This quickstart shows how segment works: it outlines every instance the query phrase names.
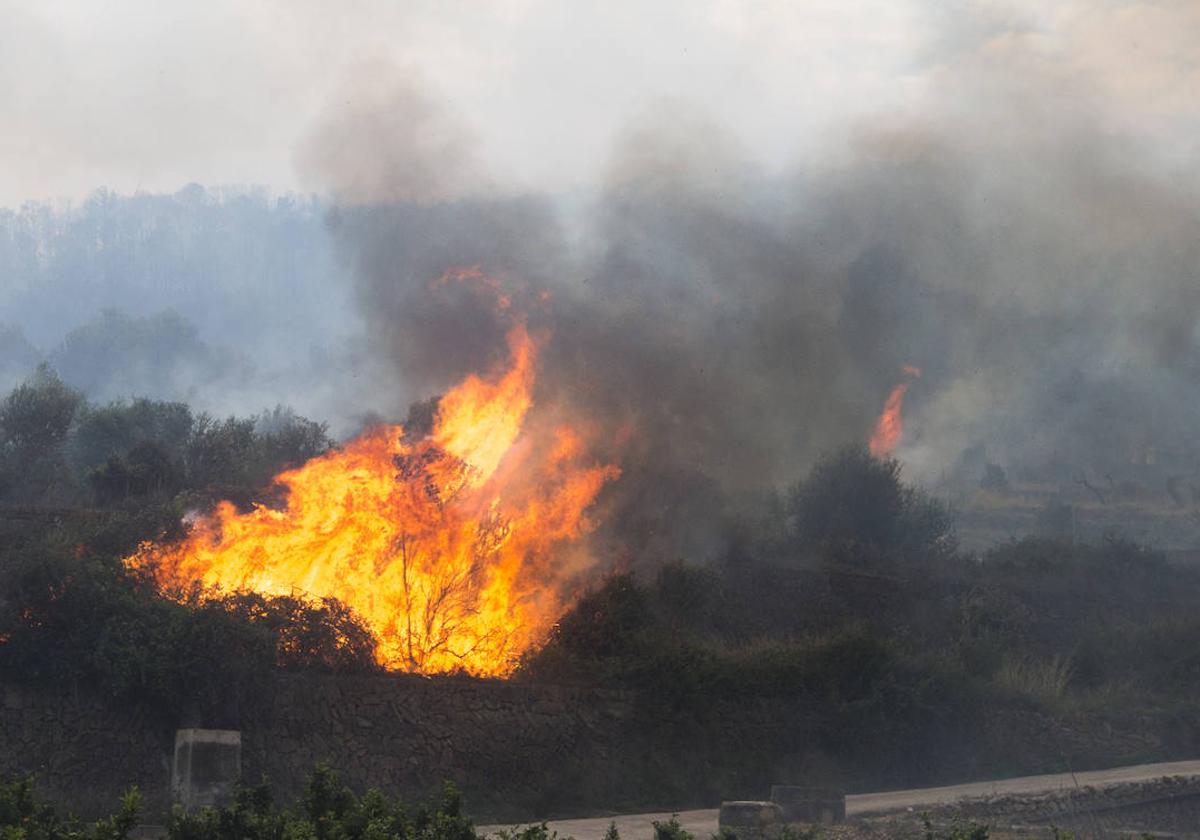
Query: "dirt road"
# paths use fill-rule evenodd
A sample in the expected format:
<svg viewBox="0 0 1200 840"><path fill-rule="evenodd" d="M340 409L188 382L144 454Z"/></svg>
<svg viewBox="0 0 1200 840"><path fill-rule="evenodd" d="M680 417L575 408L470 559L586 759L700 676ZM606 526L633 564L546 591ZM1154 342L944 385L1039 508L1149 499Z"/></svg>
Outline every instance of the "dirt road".
<svg viewBox="0 0 1200 840"><path fill-rule="evenodd" d="M1001 794L1022 794L1050 791L1088 785L1093 786L1152 780L1164 776L1200 776L1200 761L1177 762L1139 765L1088 772L1022 777L932 788L851 795L847 797L847 815L854 816L887 813L953 803L961 798ZM551 821L548 825L562 837L572 836L577 840L601 840L611 822L615 822L623 840L648 840L653 836L652 821L670 819L671 813L649 813L598 818ZM718 812L715 808L680 812L679 822L699 840L707 840L717 829ZM488 832L497 830L497 825L479 829Z"/></svg>

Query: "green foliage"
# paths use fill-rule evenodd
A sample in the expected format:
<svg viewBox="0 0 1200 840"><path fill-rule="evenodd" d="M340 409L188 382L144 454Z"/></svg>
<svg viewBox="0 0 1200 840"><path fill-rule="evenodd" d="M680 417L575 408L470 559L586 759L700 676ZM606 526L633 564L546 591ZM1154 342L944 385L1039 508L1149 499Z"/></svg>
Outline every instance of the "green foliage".
<svg viewBox="0 0 1200 840"><path fill-rule="evenodd" d="M238 716L261 694L274 673L289 669L363 672L375 669L373 636L343 605L334 601L312 602L297 598L242 593L202 599L199 592L179 593L183 600L163 599L147 579L126 569L115 554L107 556L87 550L86 543L110 544L119 552L130 548L125 539L85 529L78 532L29 535L5 545L0 570L0 675L6 678L60 685L91 685L107 695L143 705L165 716L177 716L188 702L216 716Z"/></svg>
<svg viewBox="0 0 1200 840"><path fill-rule="evenodd" d="M130 402L115 402L100 406L88 405L81 410L71 441L71 460L82 470L91 470L113 458L122 458L136 446L148 443L157 444L171 460L180 460L193 430L193 417L189 407L182 403L137 399Z"/></svg>
<svg viewBox="0 0 1200 840"><path fill-rule="evenodd" d="M160 444L144 440L131 448L125 458L111 457L102 465L89 473L88 477L96 502L101 505L108 505L133 497L170 494L180 489L183 479L181 467Z"/></svg>
<svg viewBox="0 0 1200 840"><path fill-rule="evenodd" d="M805 542L811 545L850 542L890 545L896 541L898 525L903 509L903 490L900 480L900 464L894 459L875 459L862 446L845 448L819 461L808 478L792 488L789 507L796 531Z"/></svg>
<svg viewBox="0 0 1200 840"><path fill-rule="evenodd" d="M8 394L0 404L0 496L22 503L35 502L61 503L73 494L77 480L68 469L61 452L76 413L82 403L81 395L64 384L48 366L42 363L31 377Z"/></svg>
<svg viewBox="0 0 1200 840"><path fill-rule="evenodd" d="M740 779L759 779L762 767L796 753L817 751L875 784L917 784L957 760L970 769L995 752L982 724L999 707L1059 714L1093 710L1119 714L1136 710L1133 704L1172 703L1200 687L1200 622L1193 607L1200 594L1200 569L1168 565L1160 554L1115 536L1093 545L1037 537L1001 544L977 559L955 551L943 509L900 481L896 466L850 449L822 462L781 507L767 500L731 547L729 557L711 565L667 564L652 575L615 574L585 596L560 620L542 649L527 657L518 676L545 682L578 681L636 689L650 740L715 744L709 757ZM794 723L781 729L771 720L775 739L720 741L721 721L731 713L745 717L770 703L793 710ZM701 772L659 767L647 772L649 786L666 774L679 779L679 795L705 788ZM879 513L870 518L852 508L863 497ZM835 523L820 524L825 511Z"/></svg>
<svg viewBox="0 0 1200 840"><path fill-rule="evenodd" d="M119 809L115 814L90 826L84 826L74 819L60 817L52 806L41 801L35 792L32 777L21 777L10 780L0 780L0 839L5 840L126 840L137 824L141 805L140 793L135 787L124 795Z"/></svg>
<svg viewBox="0 0 1200 840"><path fill-rule="evenodd" d="M192 436L188 443L185 456L188 471L194 486L203 487L226 484L244 484L251 483L252 466L254 462L255 432L255 421L251 419L228 418L221 422L204 413L196 418Z"/></svg>
<svg viewBox="0 0 1200 840"><path fill-rule="evenodd" d="M354 671L369 671L375 668L375 640L367 628L359 622L351 610L336 599L327 598L316 601L290 596L268 596L252 592L237 592L215 600L205 600L200 608L218 610L240 622L245 622L266 633L273 642L275 665L284 668L347 672Z"/></svg>
<svg viewBox="0 0 1200 840"><path fill-rule="evenodd" d="M1144 686L1143 696L1186 696L1200 689L1200 622L1195 616L1200 570L1171 567L1160 554L1114 536L1095 546L1044 537L1006 543L975 559L957 553L948 510L902 480L898 464L850 447L822 460L788 495L767 495L747 513L724 555L706 566L680 561L659 566L654 573L612 575L575 602L540 649L527 654L517 678L602 684L635 689L650 742L712 744L712 754L681 769L656 767L652 753L642 769L651 783L670 772L685 797L705 791L704 762L718 762L747 785L780 757L815 752L855 769L856 778L892 783L916 781L961 757L979 755L983 718L997 703L1059 712L1130 685ZM104 506L104 516L0 526L0 678L88 687L170 718L194 710L216 725L237 724L282 670L367 671L375 668L373 637L340 603L242 593L215 598L197 590L162 595L146 572L132 573L120 562L143 540L179 537L183 512L223 496L242 506L270 498L273 475L329 450L326 428L280 407L252 418L194 417L183 404L146 400L87 406L45 368L2 403L0 465L24 492L39 482L59 498ZM730 714L754 714L772 704L794 710L797 721L784 738L734 741L711 735ZM312 792L336 811L339 794L319 775Z"/></svg>
<svg viewBox="0 0 1200 840"><path fill-rule="evenodd" d="M41 364L34 375L16 388L0 404L0 444L22 460L49 455L65 441L75 415L82 402L82 396L64 384L49 366Z"/></svg>
<svg viewBox="0 0 1200 840"><path fill-rule="evenodd" d="M988 551L985 556L986 564L1031 579L1057 580L1066 583L1083 583L1085 579L1140 578L1144 580L1161 575L1166 568L1166 562L1160 553L1119 536L1111 535L1096 545L1075 545L1068 541L1040 536L999 544Z"/></svg>
<svg viewBox="0 0 1200 840"><path fill-rule="evenodd" d="M996 674L996 683L999 688L1013 694L1035 700L1046 706L1052 706L1063 698L1072 680L1073 664L1068 656L1056 655L1046 660L1008 656Z"/></svg>
<svg viewBox="0 0 1200 840"><path fill-rule="evenodd" d="M27 776L0 783L0 824L5 840L36 840L63 837L67 830L51 807L39 801L34 792L32 777Z"/></svg>
<svg viewBox="0 0 1200 840"><path fill-rule="evenodd" d="M311 775L305 792L296 810L278 809L267 786L239 791L231 805L221 809L204 809L192 814L176 808L167 824L167 840L479 840L471 822L462 812L462 798L456 788L447 784L440 801L409 808L373 789L360 797L342 782L337 773L320 764ZM535 827L506 835L517 840L553 840L542 825L538 834Z"/></svg>
<svg viewBox="0 0 1200 840"><path fill-rule="evenodd" d="M987 840L990 835L990 826L973 822L963 823L955 821L946 827L940 828L935 827L928 814L922 814L925 840Z"/></svg>
<svg viewBox="0 0 1200 840"><path fill-rule="evenodd" d="M375 669L373 636L338 602L241 594L213 598L189 591L165 600L146 576L129 572L121 562L142 540L177 538L184 507L202 505L218 494L244 502L264 496L275 473L330 449L326 428L281 406L252 419L193 417L186 404L142 400L91 407L45 366L0 403L0 494L8 503L96 504L114 509L108 515L55 522L47 519L8 529L0 542L0 674L8 678L70 686L89 685L110 696L138 702L163 715L178 715L186 702L236 717L278 669L359 671Z"/></svg>
<svg viewBox="0 0 1200 840"><path fill-rule="evenodd" d="M566 614L554 629L551 644L546 649L560 648L566 651L579 652L587 657L600 659L619 656L632 651L640 644L642 631L652 620L646 594L631 575L619 574L608 578L600 588L583 596L571 611Z"/></svg>
<svg viewBox="0 0 1200 840"><path fill-rule="evenodd" d="M821 825L815 825L805 828L800 828L794 824L789 824L782 825L776 840L819 840L821 833Z"/></svg>
<svg viewBox="0 0 1200 840"><path fill-rule="evenodd" d="M136 787L123 794L121 805L117 813L110 817L99 820L95 825L92 835L98 840L125 840L138 824L138 818L141 808L141 795Z"/></svg>
<svg viewBox="0 0 1200 840"><path fill-rule="evenodd" d="M288 408L278 407L255 418L240 419L232 417L219 421L204 413L197 417L184 454L190 486L198 488L263 487L280 471L295 466L330 449L332 445L326 426L298 416Z"/></svg>
<svg viewBox="0 0 1200 840"><path fill-rule="evenodd" d="M689 832L684 829L678 820L678 813L674 813L669 821L653 821L652 825L654 830L654 834L655 840L694 840L694 836Z"/></svg>
<svg viewBox="0 0 1200 840"><path fill-rule="evenodd" d="M550 830L546 822L542 822L520 827L516 827L509 829L502 829L496 833L497 840L558 840L559 835L554 831ZM611 824L604 838L609 838L610 833L615 832L615 824ZM619 833L614 837L619 840Z"/></svg>
<svg viewBox="0 0 1200 840"><path fill-rule="evenodd" d="M290 823L286 815L275 808L272 795L268 787L266 785L238 790L231 805L220 810L209 808L189 813L180 808L173 809L168 818L166 827L167 837L173 840L217 840L221 838L239 838L243 840L303 840L314 836L309 825L307 832Z"/></svg>
<svg viewBox="0 0 1200 840"><path fill-rule="evenodd" d="M12 502L32 504L123 506L132 501L171 499L183 491L192 491L192 504L210 501L216 496L231 498L241 505L266 496L274 475L327 451L333 446L325 424L310 421L283 405L252 418L215 419L206 414L194 417L186 404L139 399L91 406L45 365L0 402L0 497Z"/></svg>
<svg viewBox="0 0 1200 840"><path fill-rule="evenodd" d="M273 474L281 468L292 468L328 451L333 445L328 435L328 428L326 424L309 420L296 414L291 408L278 405L272 410L264 412L256 418L256 433L259 439L261 452L258 457L262 460L265 468Z"/></svg>
<svg viewBox="0 0 1200 840"><path fill-rule="evenodd" d="M799 544L809 550L849 545L864 545L887 551L898 551L910 557L942 556L954 550L953 522L949 512L939 503L915 488L904 485L901 480L901 468L898 460L875 458L862 446L849 446L820 460L807 479L794 486L790 492L787 509Z"/></svg>

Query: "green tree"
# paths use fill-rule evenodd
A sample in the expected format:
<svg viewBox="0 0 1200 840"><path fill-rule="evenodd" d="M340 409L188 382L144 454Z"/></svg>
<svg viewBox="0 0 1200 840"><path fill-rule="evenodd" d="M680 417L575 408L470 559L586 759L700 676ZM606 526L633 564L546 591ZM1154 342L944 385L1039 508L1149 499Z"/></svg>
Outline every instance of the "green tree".
<svg viewBox="0 0 1200 840"><path fill-rule="evenodd" d="M180 488L183 476L181 464L173 461L167 450L160 444L150 441L142 441L133 447L125 458L111 457L87 476L97 502L102 505L120 501L132 497L171 494Z"/></svg>
<svg viewBox="0 0 1200 840"><path fill-rule="evenodd" d="M35 794L32 779L28 776L0 782L0 836L7 840L126 840L137 824L141 805L141 795L135 787L124 795L118 813L98 821L90 827L82 826L76 819L60 817L54 807L40 800Z"/></svg>
<svg viewBox="0 0 1200 840"><path fill-rule="evenodd" d="M272 411L263 412L256 419L256 432L260 439L260 458L265 472L272 475L280 470L295 467L310 459L326 452L333 446L333 440L329 437L327 424L316 422L298 415L289 407L277 405Z"/></svg>
<svg viewBox="0 0 1200 840"><path fill-rule="evenodd" d="M103 406L86 406L80 411L70 444L72 462L79 468L86 471L93 469L115 456L122 458L137 445L147 442L158 444L172 460L181 459L192 433L193 419L190 407L183 403L136 399L131 402L113 402Z"/></svg>
<svg viewBox="0 0 1200 840"><path fill-rule="evenodd" d="M866 545L885 551L898 551L909 554L944 554L954 550L953 519L945 507L921 491L902 483L900 463L895 459L873 457L864 446L855 445L844 448L820 460L806 479L795 486L789 494L788 510L795 536L807 548L835 548L850 545Z"/></svg>
<svg viewBox="0 0 1200 840"><path fill-rule="evenodd" d="M0 404L0 494L10 499L29 502L67 503L76 495L76 483L63 457L63 447L83 399L81 395L64 384L50 367L42 364L31 377L12 391Z"/></svg>
<svg viewBox="0 0 1200 840"><path fill-rule="evenodd" d="M230 417L220 422L206 414L201 414L196 419L192 437L186 448L185 461L190 486L203 487L228 484L244 485L250 483L256 441L254 420Z"/></svg>
<svg viewBox="0 0 1200 840"><path fill-rule="evenodd" d="M9 394L0 405L0 440L5 450L23 460L48 456L60 447L66 439L74 418L83 401L79 393L66 385L48 365L41 364L33 375Z"/></svg>

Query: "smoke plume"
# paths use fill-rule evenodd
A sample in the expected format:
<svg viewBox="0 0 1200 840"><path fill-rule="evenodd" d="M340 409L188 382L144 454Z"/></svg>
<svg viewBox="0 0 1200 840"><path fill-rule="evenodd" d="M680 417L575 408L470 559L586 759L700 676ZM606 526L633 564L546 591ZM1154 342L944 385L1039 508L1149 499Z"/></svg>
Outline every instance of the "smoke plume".
<svg viewBox="0 0 1200 840"><path fill-rule="evenodd" d="M448 269L476 266L500 282L550 337L540 381L539 403L594 424L625 472L611 503L625 520L636 517L650 547L679 551L679 535L717 517L726 495L793 481L818 454L842 443L864 440L905 364L924 369L908 396L909 425L899 453L916 477L930 480L955 469L964 451L983 445L991 458L1027 477L1120 469L1152 444L1178 460L1195 458L1191 432L1200 418L1195 392L1200 365L1199 202L1192 177L1164 177L1156 162L1107 122L1078 81L1059 78L1033 62L1009 57L962 66L935 87L925 114L897 123L863 124L835 153L782 174L761 171L741 149L734 134L687 105L667 102L633 122L617 141L594 201L569 213L544 196L505 194L468 151L467 133L404 73L372 67L370 108L332 106L301 159L342 198L330 224L349 264L372 344L394 371L389 411L402 417L408 402L429 398L470 371L486 369L504 350L505 321L476 286L436 282Z"/></svg>

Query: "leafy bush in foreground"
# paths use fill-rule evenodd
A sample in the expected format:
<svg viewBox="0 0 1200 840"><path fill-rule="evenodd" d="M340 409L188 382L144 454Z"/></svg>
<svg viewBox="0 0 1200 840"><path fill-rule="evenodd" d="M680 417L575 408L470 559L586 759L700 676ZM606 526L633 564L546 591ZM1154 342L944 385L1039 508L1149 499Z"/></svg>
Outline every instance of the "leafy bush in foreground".
<svg viewBox="0 0 1200 840"><path fill-rule="evenodd" d="M372 789L360 797L343 783L336 772L319 764L310 777L307 789L296 810L280 809L274 803L269 789L265 785L240 791L231 805L222 809L204 809L194 813L175 810L167 825L167 840L391 840L478 840L472 822L462 813L462 796L453 785L447 784L440 800L411 808Z"/></svg>
<svg viewBox="0 0 1200 840"><path fill-rule="evenodd" d="M0 783L0 836L5 840L125 840L136 825L141 799L136 787L125 794L117 814L88 826L83 825L73 818L60 817L54 807L41 801L34 792L32 779L27 776Z"/></svg>
<svg viewBox="0 0 1200 840"><path fill-rule="evenodd" d="M278 808L267 785L239 790L230 806L218 809L208 808L189 813L176 807L166 825L166 840L479 840L471 820L463 814L461 793L449 783L438 801L410 807L373 789L359 797L329 768L319 764L310 776L307 790L295 809ZM135 788L126 794L116 815L86 826L71 818L60 818L54 807L40 800L34 792L32 778L24 777L0 784L0 837L4 840L126 840L137 824L140 796Z"/></svg>

